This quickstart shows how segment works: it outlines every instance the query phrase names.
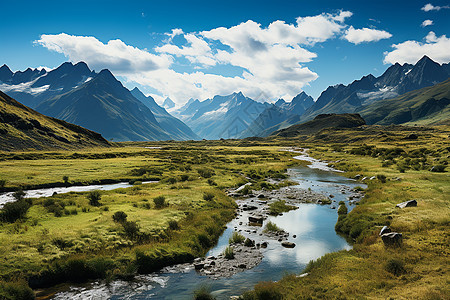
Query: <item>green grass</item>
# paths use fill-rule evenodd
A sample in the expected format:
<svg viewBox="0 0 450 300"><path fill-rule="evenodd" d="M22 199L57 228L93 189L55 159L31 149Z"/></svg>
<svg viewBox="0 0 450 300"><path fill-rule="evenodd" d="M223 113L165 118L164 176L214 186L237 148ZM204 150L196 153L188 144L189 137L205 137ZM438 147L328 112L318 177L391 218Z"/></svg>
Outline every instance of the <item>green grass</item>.
<svg viewBox="0 0 450 300"><path fill-rule="evenodd" d="M280 228L276 225L276 224L270 221L269 222L268 221L264 227L263 232L269 233L274 232L280 232L284 230Z"/></svg>
<svg viewBox="0 0 450 300"><path fill-rule="evenodd" d="M271 215L275 215L275 216L288 211L297 209L297 207L292 205L287 205L285 200L278 200L274 202L269 204L269 214Z"/></svg>

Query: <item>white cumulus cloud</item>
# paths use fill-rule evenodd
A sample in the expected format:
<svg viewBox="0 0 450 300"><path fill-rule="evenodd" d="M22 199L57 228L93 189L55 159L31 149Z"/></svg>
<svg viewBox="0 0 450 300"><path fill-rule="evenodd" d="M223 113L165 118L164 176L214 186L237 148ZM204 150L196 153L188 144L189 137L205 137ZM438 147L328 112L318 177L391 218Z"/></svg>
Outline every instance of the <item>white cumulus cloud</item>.
<svg viewBox="0 0 450 300"><path fill-rule="evenodd" d="M118 39L109 41L105 44L94 37L90 36L75 36L63 33L52 35L43 34L35 43L41 45L50 50L63 54L74 62L83 61L88 63L90 67L96 70L107 68L117 74L125 74L128 72L134 72L160 69L169 67L172 62L172 58L167 55L156 55L149 52L126 44L122 41Z"/></svg>
<svg viewBox="0 0 450 300"><path fill-rule="evenodd" d="M358 44L366 42L374 42L378 41L382 39L388 39L393 36L389 32L382 30L372 29L368 28L356 29L352 26L350 26L350 28L346 30L345 35L342 37L353 44Z"/></svg>
<svg viewBox="0 0 450 300"><path fill-rule="evenodd" d="M448 38L444 35L437 37L433 31L430 31L426 37L424 42L420 42L412 40L409 40L402 43L392 45L394 50L384 53L385 56L384 61L385 64L394 64L397 62L401 64L406 63L414 64L421 58L426 55L435 61L441 63L448 63L450 60L450 38Z"/></svg>
<svg viewBox="0 0 450 300"><path fill-rule="evenodd" d="M425 5L420 9L426 12L433 11L433 10L438 11L442 9L449 9L450 7L450 6L446 5L447 6L434 6L433 4L429 3Z"/></svg>
<svg viewBox="0 0 450 300"><path fill-rule="evenodd" d="M423 27L429 26L433 25L433 21L431 20L427 20L429 19L425 20L424 20L421 25Z"/></svg>

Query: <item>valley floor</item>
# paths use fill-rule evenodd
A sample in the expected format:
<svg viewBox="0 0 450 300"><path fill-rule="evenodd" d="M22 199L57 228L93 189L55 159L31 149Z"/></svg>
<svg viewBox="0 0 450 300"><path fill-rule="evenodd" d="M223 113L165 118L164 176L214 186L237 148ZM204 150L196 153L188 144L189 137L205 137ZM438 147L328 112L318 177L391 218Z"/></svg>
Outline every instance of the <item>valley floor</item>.
<svg viewBox="0 0 450 300"><path fill-rule="evenodd" d="M258 284L254 290L242 295L246 299L393 298L445 299L449 297L449 240L450 209L448 199L450 192L448 165L450 147L448 128L430 129L391 127L366 127L365 129L325 130L314 136L308 137L189 142L121 143L112 148L53 152L0 153L0 178L5 190L21 187L27 188L39 185L92 183L103 180L135 182L134 187L101 192L96 201L91 200L97 196L87 193L68 193L31 201L19 200L28 210L18 218L13 218L5 205L0 229L0 297L15 299L14 295L33 296L28 286L38 289L66 282L77 282L97 278L132 278L133 274L151 272L165 265L187 261L204 254L217 240L227 222L234 217L236 204L225 194L226 189L251 182L254 190L277 188L267 178L285 178L286 168L299 163L292 159L295 153L279 151L283 146L307 147L311 156L329 161L349 177L367 178L364 182L368 184L363 201L348 215L341 212L336 229L355 244L352 250L328 254L307 266L307 276L287 275L277 283L266 282ZM385 248L378 234L383 225L403 234L403 246ZM396 208L395 204L416 198L419 206L402 209ZM114 214L121 211L126 214L125 219L113 219ZM147 180L160 180L151 184L138 184Z"/></svg>

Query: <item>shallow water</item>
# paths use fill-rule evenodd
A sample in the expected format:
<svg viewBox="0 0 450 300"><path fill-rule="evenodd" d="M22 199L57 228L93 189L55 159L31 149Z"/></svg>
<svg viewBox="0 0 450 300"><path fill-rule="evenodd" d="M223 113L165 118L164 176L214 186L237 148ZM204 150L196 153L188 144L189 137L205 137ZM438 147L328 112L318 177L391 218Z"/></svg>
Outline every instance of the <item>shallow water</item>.
<svg viewBox="0 0 450 300"><path fill-rule="evenodd" d="M25 190L25 198L31 198L48 197L52 196L55 192L59 194L67 193L72 192L81 192L97 190L106 190L104 191L112 190L120 188L125 188L133 186L127 182L121 182L119 183L111 184L95 185L77 186L63 187L47 188L31 190ZM15 199L13 196L13 192L9 192L0 194L0 208L4 203L15 201ZM141 184L153 183L158 181L145 181Z"/></svg>
<svg viewBox="0 0 450 300"><path fill-rule="evenodd" d="M257 241L269 241L268 249L262 249L264 257L261 263L257 267L234 275L228 278L212 279L205 276L201 276L194 270L188 267L182 272L177 268L167 269L157 273L140 277L133 282L116 281L108 286L101 283L94 283L87 286L73 287L71 291L58 294L57 299L118 299L192 299L193 292L201 286L208 286L217 299L228 299L233 295L239 295L253 287L257 282L270 280L275 281L280 279L287 273L301 273L309 261L318 258L327 253L352 248L344 239L335 233L334 228L337 218L337 210L330 207L336 206L339 201L348 201L351 189L362 184L324 168L320 164L320 168L302 167L288 169L292 180L297 181L298 185L290 187L295 188L309 189L327 195L334 194L333 205L299 204L299 209L274 217L269 217L267 221L271 221L290 233L288 240L297 244L293 249L284 248L276 241L260 236L250 236ZM223 251L226 246L235 226L247 217L244 213L241 217L230 222L217 244L207 255L217 255ZM244 236L248 236L247 232L243 232Z"/></svg>

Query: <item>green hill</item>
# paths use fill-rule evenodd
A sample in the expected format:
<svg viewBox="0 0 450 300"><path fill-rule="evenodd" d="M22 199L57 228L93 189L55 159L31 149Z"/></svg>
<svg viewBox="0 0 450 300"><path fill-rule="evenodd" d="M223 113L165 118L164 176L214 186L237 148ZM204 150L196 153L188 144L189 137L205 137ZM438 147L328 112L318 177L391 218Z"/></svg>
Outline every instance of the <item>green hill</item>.
<svg viewBox="0 0 450 300"><path fill-rule="evenodd" d="M312 120L304 123L293 125L287 128L276 131L271 136L292 137L302 135L309 135L317 133L322 130L326 128L349 128L361 126L366 124L365 120L358 114L322 114L317 116Z"/></svg>
<svg viewBox="0 0 450 300"><path fill-rule="evenodd" d="M21 104L7 95L0 91L0 151L24 150L59 149L74 149L93 146L108 146L110 145L100 134L70 123L43 115Z"/></svg>
<svg viewBox="0 0 450 300"><path fill-rule="evenodd" d="M450 124L450 78L445 81L433 86L415 90L391 99L380 100L357 110L366 121L370 124L386 125L393 124L440 125Z"/></svg>

